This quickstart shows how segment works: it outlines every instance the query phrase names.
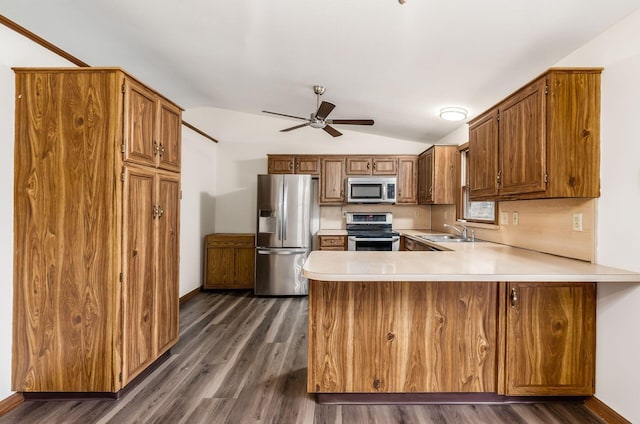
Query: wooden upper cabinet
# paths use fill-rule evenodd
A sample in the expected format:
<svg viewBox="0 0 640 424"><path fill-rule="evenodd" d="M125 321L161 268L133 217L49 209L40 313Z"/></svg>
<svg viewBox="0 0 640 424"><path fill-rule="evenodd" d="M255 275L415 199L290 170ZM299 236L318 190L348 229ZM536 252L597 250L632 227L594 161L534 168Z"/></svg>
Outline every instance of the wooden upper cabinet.
<svg viewBox="0 0 640 424"><path fill-rule="evenodd" d="M124 78L124 125L126 132L123 142L124 161L157 167L179 172L181 163L181 110L176 106L143 85L130 78Z"/></svg>
<svg viewBox="0 0 640 424"><path fill-rule="evenodd" d="M468 155L469 165L469 172L468 181L471 198L477 198L494 197L498 195L499 168L498 141L498 113L497 109L492 109L475 120L473 124L469 126L469 151Z"/></svg>
<svg viewBox="0 0 640 424"><path fill-rule="evenodd" d="M295 174L307 174L316 176L320 175L320 158L317 156L295 156Z"/></svg>
<svg viewBox="0 0 640 424"><path fill-rule="evenodd" d="M158 132L158 141L159 145L158 160L158 167L172 171L179 172L181 165L181 134L182 126L180 109L171 103L161 98L158 101L158 123L159 127Z"/></svg>
<svg viewBox="0 0 640 424"><path fill-rule="evenodd" d="M268 174L293 174L295 167L295 157L291 155L268 155Z"/></svg>
<svg viewBox="0 0 640 424"><path fill-rule="evenodd" d="M346 175L350 176L355 175L397 175L397 159L394 157L375 157L353 156L346 156Z"/></svg>
<svg viewBox="0 0 640 424"><path fill-rule="evenodd" d="M156 115L157 111L156 96L153 92L142 85L130 79L125 79L125 88L124 92L125 96L125 121L124 125L126 129L124 144L124 160L144 165L155 166L158 144L156 138L157 124Z"/></svg>
<svg viewBox="0 0 640 424"><path fill-rule="evenodd" d="M507 283L507 294L509 298L506 307L506 366L504 375L507 395L592 395L595 390L595 325L596 291L595 283L545 283Z"/></svg>
<svg viewBox="0 0 640 424"><path fill-rule="evenodd" d="M268 155L268 174L297 174L320 175L320 159L318 156L296 155Z"/></svg>
<svg viewBox="0 0 640 424"><path fill-rule="evenodd" d="M546 79L541 79L524 88L502 103L499 112L499 131L501 143L499 147L500 193L504 195L538 192L545 190L546 157L545 146L546 146L545 117L546 102L545 95Z"/></svg>
<svg viewBox="0 0 640 424"><path fill-rule="evenodd" d="M421 154L418 159L418 202L421 204L454 204L456 200L456 160L457 146L451 145L440 145L433 146Z"/></svg>
<svg viewBox="0 0 640 424"><path fill-rule="evenodd" d="M345 203L345 186L344 179L345 159L342 157L325 157L321 159L320 190L320 204L341 204Z"/></svg>
<svg viewBox="0 0 640 424"><path fill-rule="evenodd" d="M568 197L598 197L600 193L599 173L600 155L600 80L601 68L562 68L550 70L503 101L489 111L470 122L469 135L470 177L470 195L473 200L499 200Z"/></svg>
<svg viewBox="0 0 640 424"><path fill-rule="evenodd" d="M399 204L418 204L418 158L415 156L399 156L397 159L398 166L397 181L397 195L396 202Z"/></svg>

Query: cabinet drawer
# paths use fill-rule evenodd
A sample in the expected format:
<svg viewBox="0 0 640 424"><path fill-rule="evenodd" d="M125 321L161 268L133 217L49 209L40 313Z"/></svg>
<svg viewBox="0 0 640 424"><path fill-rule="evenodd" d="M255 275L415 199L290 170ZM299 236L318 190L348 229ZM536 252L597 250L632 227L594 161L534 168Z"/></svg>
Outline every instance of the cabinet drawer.
<svg viewBox="0 0 640 424"><path fill-rule="evenodd" d="M205 247L219 247L242 248L251 248L255 246L254 238L254 234L210 234L205 237Z"/></svg>
<svg viewBox="0 0 640 424"><path fill-rule="evenodd" d="M320 236L320 250L345 250L345 246L346 236Z"/></svg>

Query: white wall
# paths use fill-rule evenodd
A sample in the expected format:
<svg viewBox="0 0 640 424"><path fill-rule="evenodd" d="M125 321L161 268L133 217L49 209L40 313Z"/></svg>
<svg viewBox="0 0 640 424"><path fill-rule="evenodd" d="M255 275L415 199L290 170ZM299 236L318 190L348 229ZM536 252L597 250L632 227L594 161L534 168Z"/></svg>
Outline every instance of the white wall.
<svg viewBox="0 0 640 424"><path fill-rule="evenodd" d="M11 351L12 329L13 277L13 181L14 158L13 153L15 102L15 83L14 74L11 67L26 66L74 66L64 59L37 46L6 27L0 25L0 84L0 140L2 140L3 152L0 156L0 198L5 199L0 210L0 289L2 293L0 297L0 401L11 394Z"/></svg>
<svg viewBox="0 0 640 424"><path fill-rule="evenodd" d="M181 185L182 194L181 207L180 242L180 297L202 286L203 260L203 239L204 235L215 232L215 203L217 145L193 131L183 126L182 137L182 162Z"/></svg>
<svg viewBox="0 0 640 424"><path fill-rule="evenodd" d="M637 11L558 63L556 66L603 66L602 84L601 139L601 196L598 202L596 261L601 264L632 270L640 271L640 227L635 223L640 209L640 140L637 120L640 115L640 11ZM596 397L632 422L640 422L640 362L638 358L640 348L640 284L600 284L598 288L596 374Z"/></svg>
<svg viewBox="0 0 640 424"><path fill-rule="evenodd" d="M287 119L281 119L259 114L249 114L214 108L198 108L185 111L184 119L206 131L219 140L218 151L215 227L217 232L255 232L256 174L267 173L267 163L266 154L288 153L311 154L417 154L428 148L430 144L415 142L364 134L347 130L347 125L338 127L344 135L335 139L320 129L304 128L280 134L280 129L292 126L299 122Z"/></svg>

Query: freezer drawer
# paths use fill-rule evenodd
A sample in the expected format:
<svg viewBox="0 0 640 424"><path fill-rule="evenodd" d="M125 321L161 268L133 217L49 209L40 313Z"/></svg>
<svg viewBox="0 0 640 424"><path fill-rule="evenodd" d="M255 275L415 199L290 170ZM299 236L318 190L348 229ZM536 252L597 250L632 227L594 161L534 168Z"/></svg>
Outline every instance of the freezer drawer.
<svg viewBox="0 0 640 424"><path fill-rule="evenodd" d="M275 296L286 295L308 295L308 281L302 274L302 268L309 253L308 249L272 249L258 248L256 251L256 268L255 289L254 291L256 295L271 295Z"/></svg>

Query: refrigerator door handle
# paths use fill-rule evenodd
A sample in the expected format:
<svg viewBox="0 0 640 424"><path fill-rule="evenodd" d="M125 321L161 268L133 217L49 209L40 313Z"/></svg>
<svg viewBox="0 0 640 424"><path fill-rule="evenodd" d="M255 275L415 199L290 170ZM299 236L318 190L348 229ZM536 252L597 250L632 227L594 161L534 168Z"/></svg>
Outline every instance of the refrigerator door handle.
<svg viewBox="0 0 640 424"><path fill-rule="evenodd" d="M288 188L287 179L283 177L283 188L284 188L283 192L282 213L282 239L284 242L287 238L288 214Z"/></svg>
<svg viewBox="0 0 640 424"><path fill-rule="evenodd" d="M257 254L270 255L297 255L305 253L307 253L308 249L257 249Z"/></svg>

